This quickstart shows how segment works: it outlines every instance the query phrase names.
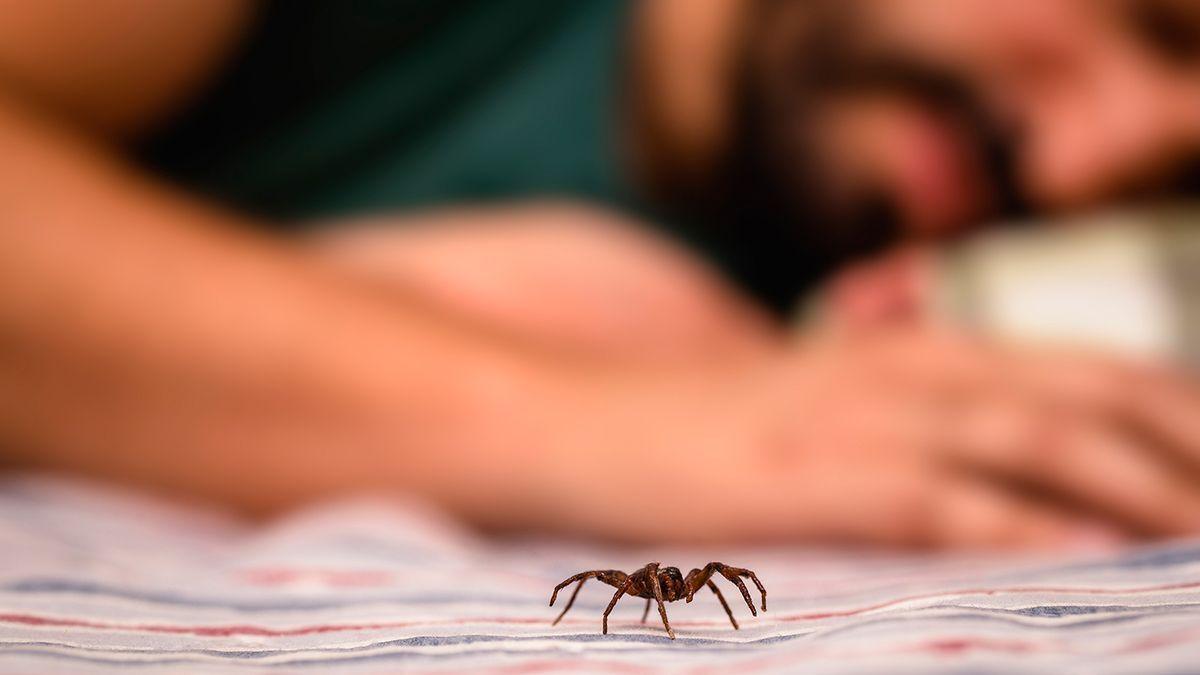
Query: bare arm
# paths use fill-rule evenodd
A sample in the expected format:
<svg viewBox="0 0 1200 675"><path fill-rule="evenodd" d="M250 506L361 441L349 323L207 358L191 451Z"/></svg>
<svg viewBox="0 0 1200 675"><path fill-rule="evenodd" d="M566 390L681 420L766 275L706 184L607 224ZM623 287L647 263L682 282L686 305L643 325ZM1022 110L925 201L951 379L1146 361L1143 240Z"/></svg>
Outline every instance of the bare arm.
<svg viewBox="0 0 1200 675"><path fill-rule="evenodd" d="M587 377L567 377L569 365L477 325L459 325L452 313L352 277L307 250L253 234L252 224L173 192L123 164L111 147L166 113L226 50L239 20L234 14L205 14L211 7L241 10L235 3L179 2L171 12L152 2L80 3L52 2L8 6L0 30L0 287L0 460L9 465L61 468L133 482L262 512L350 489L406 490L427 495L483 524L539 523L529 511L548 511L541 496L560 489L541 479L571 473L572 457L604 445L603 439L572 440L578 432L569 409L601 419L607 397L563 395L566 390L595 389ZM80 73L91 70L116 93L143 88L133 99L109 95ZM191 23L209 42L184 39Z"/></svg>
<svg viewBox="0 0 1200 675"><path fill-rule="evenodd" d="M298 252L234 229L237 221L154 187L79 141L7 105L0 108L0 243L0 370L0 435L7 458L21 463L75 468L265 510L352 486L424 489L432 482L460 494L463 508L481 517L493 512L498 484L490 482L488 506L467 504L482 492L475 453L535 451L535 439L522 437L521 412L538 409L533 371L516 351L348 283Z"/></svg>
<svg viewBox="0 0 1200 675"><path fill-rule="evenodd" d="M236 47L258 4L245 0L47 0L42 2L0 0L0 87L78 126L109 138L130 138L149 128L179 107Z"/></svg>
<svg viewBox="0 0 1200 675"><path fill-rule="evenodd" d="M108 147L168 114L230 49L248 15L247 4L233 0L160 3L153 1L52 2L4 3L0 34L0 276L0 456L7 464L62 468L139 483L261 511L349 489L406 489L430 495L483 523L514 518L496 506L524 487L518 479L497 480L505 464L480 460L491 455L515 459L538 450L525 411L540 410L543 362L480 331L468 331L327 269L306 252L251 234L247 222L175 194L124 166Z"/></svg>
<svg viewBox="0 0 1200 675"><path fill-rule="evenodd" d="M404 290L406 299L420 298L443 311L464 317L532 344L557 351L629 362L693 364L740 357L779 346L784 340L784 328L683 247L653 234L646 225L594 208L565 203L530 202L512 205L445 209L433 212L371 218L327 228L310 241L318 253L349 273L387 288Z"/></svg>

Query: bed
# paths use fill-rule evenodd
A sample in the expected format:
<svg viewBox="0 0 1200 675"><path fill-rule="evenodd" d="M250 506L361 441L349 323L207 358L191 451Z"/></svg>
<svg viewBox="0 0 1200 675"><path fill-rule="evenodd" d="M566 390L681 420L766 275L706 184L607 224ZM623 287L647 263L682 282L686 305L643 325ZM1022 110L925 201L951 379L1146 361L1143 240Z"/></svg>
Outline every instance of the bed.
<svg viewBox="0 0 1200 675"><path fill-rule="evenodd" d="M253 525L204 509L184 507L108 487L41 476L19 476L0 482L0 673L65 672L408 672L487 671L518 673L570 670L602 673L831 672L954 673L1019 672L1156 673L1200 672L1200 541L1181 541L1117 551L1051 555L914 554L797 548L703 550L617 549L582 542L483 539L420 504L371 498L319 505L268 524ZM609 636L600 635L600 616L613 590L594 581L584 587L572 611L556 627L550 624L559 609L546 606L553 585L580 570L612 567L632 571L653 560L690 569L712 559L753 568L769 590L769 611L752 618L733 586L724 587L742 628L734 631L713 595L667 605L678 639L670 641L654 614L642 624L643 600L626 599L613 611Z"/></svg>

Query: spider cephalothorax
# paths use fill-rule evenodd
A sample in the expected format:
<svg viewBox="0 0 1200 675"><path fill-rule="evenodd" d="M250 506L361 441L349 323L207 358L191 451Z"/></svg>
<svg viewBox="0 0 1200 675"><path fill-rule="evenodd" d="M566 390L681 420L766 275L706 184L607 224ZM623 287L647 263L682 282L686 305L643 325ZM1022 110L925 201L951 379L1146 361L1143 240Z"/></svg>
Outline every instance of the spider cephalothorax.
<svg viewBox="0 0 1200 675"><path fill-rule="evenodd" d="M646 620L652 602L656 600L661 618L670 638L674 639L675 635L667 616L664 603L684 598L690 603L696 591L706 586L716 595L735 629L739 627L726 600L711 579L713 573L719 573L738 587L752 614L757 617L757 612L748 590L740 577L749 577L762 595L762 610L766 611L766 590L752 570L727 566L719 562L711 562L702 569L693 569L685 578L677 567L660 568L660 563L654 562L647 565L633 574L627 574L618 570L596 570L578 573L556 585L550 600L550 607L554 605L559 591L572 583L579 582L563 610L552 624L557 624L572 606L584 582L592 577L617 589L602 617L602 632L607 635L607 618L620 598L626 594L648 599L642 620Z"/></svg>

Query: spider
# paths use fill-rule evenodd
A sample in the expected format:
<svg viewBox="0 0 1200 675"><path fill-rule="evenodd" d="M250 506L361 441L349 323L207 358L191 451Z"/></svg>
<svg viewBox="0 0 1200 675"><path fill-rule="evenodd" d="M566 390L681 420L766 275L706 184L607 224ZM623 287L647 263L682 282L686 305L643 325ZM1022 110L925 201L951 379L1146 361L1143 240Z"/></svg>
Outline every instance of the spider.
<svg viewBox="0 0 1200 675"><path fill-rule="evenodd" d="M595 578L617 589L603 614L602 633L607 635L608 617L621 597L627 593L647 600L641 621L646 622L652 601L657 601L658 610L669 637L675 640L675 634L669 622L664 604L686 597L686 602L692 602L694 593L706 585L717 597L735 629L740 629L726 600L711 578L714 573L719 573L738 587L753 616L758 615L748 590L741 577L749 577L762 595L762 610L766 612L766 590L752 570L728 566L719 562L711 562L702 569L694 569L684 578L677 567L660 568L660 563L653 561L631 575L618 570L595 570L578 573L558 584L554 589L549 605L553 606L560 590L575 582L579 582L565 607L551 625L556 625L570 609L586 580Z"/></svg>

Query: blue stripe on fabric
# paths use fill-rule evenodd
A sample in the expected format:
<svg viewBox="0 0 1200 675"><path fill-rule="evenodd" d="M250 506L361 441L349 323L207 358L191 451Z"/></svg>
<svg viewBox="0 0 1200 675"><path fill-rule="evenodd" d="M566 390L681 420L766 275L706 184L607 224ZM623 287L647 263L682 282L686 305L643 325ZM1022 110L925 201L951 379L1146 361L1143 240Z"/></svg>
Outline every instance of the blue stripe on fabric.
<svg viewBox="0 0 1200 675"><path fill-rule="evenodd" d="M1153 614L1181 610L1196 610L1200 616L1200 603L1174 603L1148 606L1112 605L1043 605L1016 609L994 608L987 608L1005 612L1030 616L1050 617L1074 616L1109 612Z"/></svg>
<svg viewBox="0 0 1200 675"><path fill-rule="evenodd" d="M681 634L673 642L666 635L615 633L607 636L597 633L589 633L517 636L477 634L438 636L415 636L346 647L277 649L273 650L161 650L157 652L193 654L240 660L249 660L314 651L330 654L345 654L383 649L445 647L494 643L509 643L548 642L579 644L598 643L673 646L679 645L719 652L756 647L764 647L807 639L825 639L833 635L893 623L919 623L927 621L965 621L988 624L1001 624L1024 630L1045 631L1045 624L1029 624L1004 614L1029 615L1019 611L988 608L966 608L966 611L932 617L902 616L877 617L827 629L814 629L742 641L689 637ZM1157 611L1104 617L1055 625L1053 631L1088 629L1100 626L1135 622L1142 619L1172 614L1191 614L1186 611ZM147 654L146 649L83 647L44 641L0 643L0 649L8 649L9 645L55 647L109 653ZM608 648L605 653L623 651L618 648ZM477 652L455 653L460 656Z"/></svg>
<svg viewBox="0 0 1200 675"><path fill-rule="evenodd" d="M933 617L906 615L880 617L814 631L809 637L814 640L820 640L832 635L852 632L863 628L874 627L891 623L901 623L916 624L932 621L970 621L978 623L997 623L1032 631L1045 632L1048 628L1055 632L1094 628L1098 626L1133 623L1143 619L1161 617L1172 614L1191 615L1196 613L1190 611L1153 613L1123 614L1063 623L1051 626L1027 623L1011 616L1012 612L1000 609L978 608L971 607L969 612L942 614ZM1200 614L1196 614L1199 621Z"/></svg>
<svg viewBox="0 0 1200 675"><path fill-rule="evenodd" d="M704 648L710 651L718 652L756 647L766 647L803 638L807 632L740 641L690 637L681 634L673 641L665 635L615 633L605 636L597 632L593 633L529 636L501 636L482 634L474 634L447 636L415 636L346 647L298 647L290 649L232 650L203 649L185 650L156 650L152 653L171 654L193 654L243 660L251 660L297 653L318 652L332 654L349 654L384 649L446 647L495 643L517 643L540 642L584 644L604 642L620 645L656 645L673 648L677 645L686 645L690 648ZM151 653L143 648L118 648L78 646L41 640L0 643L0 650L7 645L52 647L82 650L91 652L141 654ZM622 651L617 647L605 649L605 653ZM644 649L636 649L637 653L644 653ZM474 651L455 654L468 654Z"/></svg>
<svg viewBox="0 0 1200 675"><path fill-rule="evenodd" d="M582 654L575 648L559 648L551 645L541 649L474 649L463 652L444 653L416 650L423 647L454 646L465 644L509 643L547 640L565 644L589 643L605 640L612 642L658 645L665 650L661 652L641 648L612 646L605 648L603 656L666 654L665 649L685 650L689 653L729 654L744 651L747 646L764 647L797 639L803 635L778 636L747 642L733 642L680 636L672 642L667 636L579 634L579 635L517 638L477 635L411 638L342 649L324 649L302 648L275 651L163 650L93 648L55 644L51 642L25 642L0 644L0 653L29 655L61 659L69 659L124 668L128 666L185 664L234 665L240 663L254 663L255 667L284 668L345 665L381 661L390 661L473 659L490 656L510 656L527 659L531 656L579 658ZM141 655L150 654L165 655L149 659L102 658L96 653ZM290 653L315 653L331 657L286 659ZM409 646L412 650L356 654L352 652L386 649ZM279 663L263 663L262 658L285 657ZM757 648L753 653L762 654Z"/></svg>
<svg viewBox="0 0 1200 675"><path fill-rule="evenodd" d="M362 605L399 604L452 604L457 603L490 604L505 606L530 604L528 596L516 596L470 593L448 594L410 594L402 595L378 593L353 600L319 600L289 599L285 602L262 600L203 599L169 592L131 589L90 582L64 579L31 579L13 582L0 586L0 592L28 594L73 594L101 596L152 603L196 607L226 609L244 612L306 611L351 608Z"/></svg>
<svg viewBox="0 0 1200 675"><path fill-rule="evenodd" d="M352 652L403 647L416 648L475 644L547 641L569 644L588 643L603 641L628 644L657 645L670 649L687 649L691 654L698 650L715 654L730 653L750 647L759 647L807 639L826 639L833 635L887 623L912 622L914 617L883 617L814 633L777 636L744 642L736 642L681 636L674 642L664 636L623 634L608 636L589 634L520 637L479 635L412 637L335 650L325 649L297 648L297 652L316 652L334 656L330 658L312 658L281 661L277 663L261 663L262 658L286 656L288 651L254 650L236 651L198 650L181 653L209 657L205 659L176 656L147 659L108 659L78 652L87 651L110 653L147 654L144 649L93 649L71 646L69 652L60 651L64 646L46 642L14 643L0 646L3 653L72 660L119 667L185 664L235 664L239 662L255 662L257 667L286 668L346 665L379 661L390 661L474 659L491 656L508 656L526 658L533 656L580 656L576 649L481 649L447 654L423 651L396 651L379 654L352 654ZM948 620L1006 624L1028 629L1030 625L1001 616L965 612L937 617ZM1075 630L1103 625L1133 622L1148 615L1127 615L1101 618L1061 625L1058 630ZM657 652L642 649L623 649L612 645L603 652L613 656L633 654L652 656Z"/></svg>
<svg viewBox="0 0 1200 675"><path fill-rule="evenodd" d="M1129 552L1110 558L1077 564L1049 567L1046 571L1061 572L1092 570L1139 570L1174 567L1200 563L1200 544L1190 542L1184 545L1173 545Z"/></svg>

